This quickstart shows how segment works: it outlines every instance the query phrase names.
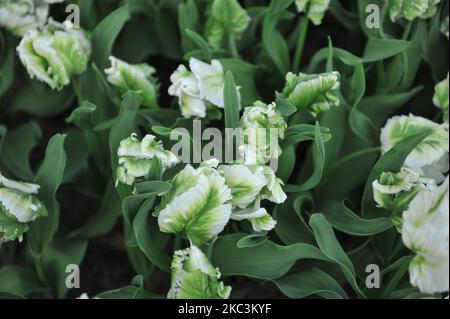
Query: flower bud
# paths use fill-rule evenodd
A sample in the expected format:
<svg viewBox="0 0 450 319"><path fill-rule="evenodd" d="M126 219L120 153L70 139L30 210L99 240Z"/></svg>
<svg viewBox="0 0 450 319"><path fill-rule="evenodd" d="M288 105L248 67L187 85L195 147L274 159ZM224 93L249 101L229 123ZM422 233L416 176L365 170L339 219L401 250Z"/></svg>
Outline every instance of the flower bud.
<svg viewBox="0 0 450 319"><path fill-rule="evenodd" d="M408 20L411 21L417 18L422 18L424 19L429 18L435 15L437 11L438 4L440 3L440 0L391 0L388 2L389 8L389 13L390 19L394 22L399 18L403 17Z"/></svg>
<svg viewBox="0 0 450 319"><path fill-rule="evenodd" d="M72 76L81 74L86 70L91 52L91 46L86 33L82 30L74 27L68 22L61 24L51 20L42 31L38 30L32 30L23 37L17 49L21 62L26 68L31 78L34 78L47 84L53 89L61 90L65 86L69 84Z"/></svg>
<svg viewBox="0 0 450 319"><path fill-rule="evenodd" d="M119 165L116 174L117 175L116 186L120 182L128 185L132 185L136 179L145 179L149 172L153 157L158 157L161 161L163 168L168 168L178 163L179 161L177 157L171 152L164 149L161 141L156 141L155 136L148 134L141 141L137 138L137 134L133 134L129 137L121 141L118 149Z"/></svg>
<svg viewBox="0 0 450 319"><path fill-rule="evenodd" d="M125 94L126 92L130 90L139 92L143 99L143 106L150 108L158 108L157 98L158 92L158 87L156 79L153 75L156 71L154 68L145 63L141 64L132 65L125 62L112 56L110 58L111 63L111 67L105 70L108 82L115 86L121 95Z"/></svg>
<svg viewBox="0 0 450 319"><path fill-rule="evenodd" d="M373 189L374 199L378 206L395 213L396 212L402 212L407 209L409 204L416 195L419 192L424 189L432 189L435 185L434 180L422 177L423 173L420 169L414 169L402 168L399 173L383 172L380 176L380 178L372 183Z"/></svg>
<svg viewBox="0 0 450 319"><path fill-rule="evenodd" d="M171 287L168 293L168 299L227 299L231 292L231 286L225 286L223 282L219 281L221 275L219 269L214 267L200 249L192 245L191 247L183 250L179 250L174 253L173 260L171 266L172 275L171 276L172 280Z"/></svg>
<svg viewBox="0 0 450 319"><path fill-rule="evenodd" d="M207 116L214 119L221 118L221 113L217 108L224 108L224 70L219 60L213 60L208 64L194 58L191 58L189 63L191 70L190 72L184 65L180 65L175 72L171 75L170 79L172 83L168 91L169 95L178 97L178 100L182 114L186 118L196 117L203 118Z"/></svg>
<svg viewBox="0 0 450 319"><path fill-rule="evenodd" d="M340 104L339 92L340 84L340 76L338 72L334 72L318 74L307 74L301 73L297 75L290 72L286 76L286 83L284 88L280 95L281 97L285 98L299 110L308 110L313 116L317 116L320 113Z"/></svg>
<svg viewBox="0 0 450 319"><path fill-rule="evenodd" d="M6 178L0 173L0 241L8 241L17 239L21 242L23 234L28 230L28 224L38 218L47 215L47 210L41 201L34 195L38 193L39 185L28 183L10 180Z"/></svg>
<svg viewBox="0 0 450 319"><path fill-rule="evenodd" d="M296 0L295 2L298 12L306 12L308 17L313 23L315 25L320 25L329 6L331 0Z"/></svg>
<svg viewBox="0 0 450 319"><path fill-rule="evenodd" d="M40 0L2 0L0 4L0 26L5 27L8 31L17 36L23 36L27 31L42 27L45 23L47 19L49 10L48 4Z"/></svg>
<svg viewBox="0 0 450 319"><path fill-rule="evenodd" d="M264 164L270 159L277 159L281 154L281 149L279 145L279 139L284 139L285 131L287 127L287 124L281 114L277 109L275 103L267 105L259 101L256 101L253 106L247 107L245 108L244 113L241 119L242 125L244 132L244 142L246 146L240 146L247 164ZM252 150L258 154L253 155L249 154ZM257 160L252 163L251 160L253 157Z"/></svg>
<svg viewBox="0 0 450 319"><path fill-rule="evenodd" d="M218 49L226 38L226 37L231 35L238 39L247 28L251 20L245 9L244 10L237 0L214 0L210 9L210 13L205 27L205 36L210 45L214 48Z"/></svg>

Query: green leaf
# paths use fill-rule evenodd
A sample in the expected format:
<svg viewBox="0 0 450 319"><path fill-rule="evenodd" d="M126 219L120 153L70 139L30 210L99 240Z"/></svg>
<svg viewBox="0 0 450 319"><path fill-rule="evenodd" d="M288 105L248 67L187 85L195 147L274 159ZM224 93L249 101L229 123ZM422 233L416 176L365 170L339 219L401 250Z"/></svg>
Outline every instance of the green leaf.
<svg viewBox="0 0 450 319"><path fill-rule="evenodd" d="M129 20L130 16L128 5L125 5L112 12L99 23L92 32L91 44L93 45L92 50L92 61L102 70L108 67L109 62L108 58L112 53L113 46L116 39L126 22Z"/></svg>
<svg viewBox="0 0 450 319"><path fill-rule="evenodd" d="M15 93L12 101L11 108L11 112L21 112L40 118L50 117L64 112L72 103L74 99L74 92L68 87L59 92L53 91L44 84L36 82L31 82L31 83Z"/></svg>
<svg viewBox="0 0 450 319"><path fill-rule="evenodd" d="M22 180L31 180L34 175L30 166L29 159L31 151L35 148L42 136L42 131L38 124L34 121L30 121L25 124L21 125L12 131L7 132L7 133L3 140L3 147L1 153L1 161L9 171L13 172L15 176Z"/></svg>
<svg viewBox="0 0 450 319"><path fill-rule="evenodd" d="M178 25L181 32L181 45L184 52L189 52L195 48L195 42L190 35L188 39L187 35L187 29L191 30L198 31L199 27L199 13L196 4L195 0L189 0L185 2L181 2L178 6Z"/></svg>
<svg viewBox="0 0 450 319"><path fill-rule="evenodd" d="M323 214L313 214L309 220L309 224L313 230L319 248L326 257L338 264L342 272L349 283L358 295L365 298L364 292L363 294L356 281L356 275L354 267L351 261L339 243L331 226Z"/></svg>
<svg viewBox="0 0 450 319"><path fill-rule="evenodd" d="M285 39L284 38L281 33L277 30L277 26L280 15L281 7L285 6L287 2L281 5L279 1L271 1L271 8L273 9L267 11L266 15L263 20L263 44L265 49L283 77L287 73L290 68L289 49Z"/></svg>
<svg viewBox="0 0 450 319"><path fill-rule="evenodd" d="M184 30L188 36L194 41L201 50L205 58L206 62L207 62L211 61L212 57L211 49L210 49L209 45L200 35L193 31L188 29Z"/></svg>
<svg viewBox="0 0 450 319"><path fill-rule="evenodd" d="M372 62L384 60L391 57L395 56L405 51L411 44L410 42L404 40L392 39L383 39L375 37L370 37L367 43L364 51L363 58L364 62Z"/></svg>
<svg viewBox="0 0 450 319"><path fill-rule="evenodd" d="M355 236L369 236L383 232L393 227L392 222L390 218L383 217L372 219L363 219L357 215L342 202L335 202L319 209L323 211L331 225L336 229L347 234Z"/></svg>
<svg viewBox="0 0 450 319"><path fill-rule="evenodd" d="M277 222L275 229L278 236L285 244L290 245L297 243L315 244L314 237L312 231L302 215L314 210L314 200L312 196L309 192L304 192L299 195L293 200L293 196L289 196L286 202L275 207L274 212L274 218Z"/></svg>
<svg viewBox="0 0 450 319"><path fill-rule="evenodd" d="M236 86L233 75L230 71L227 71L225 75L224 92L225 126L227 128L232 128L234 129L240 127L239 114L240 107L240 103Z"/></svg>
<svg viewBox="0 0 450 319"><path fill-rule="evenodd" d="M155 218L151 218L150 212L153 207L157 195L166 192L170 189L171 185L165 182L153 181L145 182L146 198L133 219L133 227L138 247L142 250L147 258L154 264L164 271L169 272L170 268L170 259L164 251L164 245L168 237L167 235L160 232Z"/></svg>
<svg viewBox="0 0 450 319"><path fill-rule="evenodd" d="M19 266L3 266L0 270L0 293L6 293L24 297L30 294L35 293L44 292L45 288L40 283L35 273L31 270L27 268Z"/></svg>
<svg viewBox="0 0 450 319"><path fill-rule="evenodd" d="M289 185L286 187L286 191L291 192L300 192L309 190L313 188L319 184L321 180L324 168L325 162L325 153L324 142L322 136L321 128L318 121L315 126L314 141L312 152L313 162L314 167L311 176L304 182L300 185Z"/></svg>
<svg viewBox="0 0 450 319"><path fill-rule="evenodd" d="M277 97L276 104L277 104L277 108L280 112L282 116L286 118L293 114L297 112L297 108L291 103L286 99L280 98L282 97Z"/></svg>
<svg viewBox="0 0 450 319"><path fill-rule="evenodd" d="M415 96L422 90L422 87L416 87L409 91L404 92L386 93L379 94L363 98L358 108L365 113L369 117L376 127L379 127L385 123L386 119L397 111L397 109L405 104Z"/></svg>
<svg viewBox="0 0 450 319"><path fill-rule="evenodd" d="M66 136L65 147L67 155L67 160L63 183L67 183L74 182L77 177L84 172L88 170L89 163L90 149L87 147L79 147L86 143L85 136L81 130L77 128L71 128L66 131Z"/></svg>
<svg viewBox="0 0 450 319"><path fill-rule="evenodd" d="M297 260L304 259L311 259L327 261L328 259L315 247L311 245L300 243L288 246L280 246L269 240L267 240L257 246L242 248L238 248L237 244L247 234L232 234L219 237L215 243L212 253L212 263L219 268L224 276L233 276L237 275L263 279L275 279L280 277L287 273L293 266Z"/></svg>
<svg viewBox="0 0 450 319"><path fill-rule="evenodd" d="M250 105L255 101L261 99L261 97L256 86L255 81L255 75L257 67L242 60L236 59L221 59L220 61L222 64L225 72L230 71L236 79L236 85L240 87L241 104L245 106Z"/></svg>
<svg viewBox="0 0 450 319"><path fill-rule="evenodd" d="M34 179L34 183L41 186L37 197L42 200L46 207L48 212L48 216L38 219L30 224L30 230L28 233L28 242L34 255L38 255L43 252L52 240L59 226L59 204L56 198L56 193L63 180L64 172L66 164L66 154L64 146L65 135L56 134L49 140L44 159Z"/></svg>
<svg viewBox="0 0 450 319"><path fill-rule="evenodd" d="M274 282L283 293L290 298L304 298L309 296L316 295L326 299L348 299L347 295L338 282L332 277L322 270L315 268L304 270L293 274L284 276L274 281Z"/></svg>
<svg viewBox="0 0 450 319"><path fill-rule="evenodd" d="M121 201L115 189L113 180L111 178L107 184L105 190L100 206L97 212L88 219L85 224L75 231L69 234L69 238L87 239L104 235L110 232L116 224L118 218L121 214Z"/></svg>
<svg viewBox="0 0 450 319"><path fill-rule="evenodd" d="M87 246L87 241L66 241L62 239L58 239L57 241L52 242L48 248L43 254L44 271L47 279L53 291L56 298L64 298L68 288L66 284L66 280L69 274L66 268L69 265L80 265L84 257Z"/></svg>
<svg viewBox="0 0 450 319"><path fill-rule="evenodd" d="M142 276L136 276L133 280L132 284L118 289L103 292L95 296L95 298L104 299L161 299L162 296L155 295L150 293L145 290L144 284Z"/></svg>
<svg viewBox="0 0 450 319"><path fill-rule="evenodd" d="M295 147L291 146L287 146L289 147L283 147L281 156L278 159L278 168L276 172L277 177L281 179L283 182L287 182L294 170L296 162L296 154Z"/></svg>
<svg viewBox="0 0 450 319"><path fill-rule="evenodd" d="M244 248L255 247L260 245L265 242L268 238L267 237L267 232L263 231L263 232L251 234L244 237L240 239L237 243L237 247L240 248Z"/></svg>

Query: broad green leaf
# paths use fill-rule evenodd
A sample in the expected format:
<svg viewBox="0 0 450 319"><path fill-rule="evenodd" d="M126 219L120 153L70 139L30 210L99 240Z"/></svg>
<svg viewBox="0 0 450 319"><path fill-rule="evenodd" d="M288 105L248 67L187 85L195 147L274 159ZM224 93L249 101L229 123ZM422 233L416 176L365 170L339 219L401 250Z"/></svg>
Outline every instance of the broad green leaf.
<svg viewBox="0 0 450 319"><path fill-rule="evenodd" d="M309 224L313 230L318 245L323 254L328 258L338 264L342 272L349 283L358 295L364 298L365 296L359 287L355 277L356 275L354 267L351 261L341 246L337 239L331 226L323 214L313 214L309 220Z"/></svg>
<svg viewBox="0 0 450 319"><path fill-rule="evenodd" d="M93 46L92 51L92 61L102 70L106 68L109 63L108 59L111 54L112 56L112 50L114 42L125 24L129 20L130 16L129 10L127 5L125 5L112 12L99 23L92 32L92 36L91 41Z"/></svg>
<svg viewBox="0 0 450 319"><path fill-rule="evenodd" d="M274 218L277 222L275 229L278 236L285 244L290 245L297 243L315 244L314 237L312 231L305 220L303 215L314 210L314 203L312 195L307 192L299 194L294 200L291 195L286 202L275 207L274 212Z"/></svg>
<svg viewBox="0 0 450 319"><path fill-rule="evenodd" d="M152 294L145 290L143 278L142 276L136 276L132 281L131 285L127 286L117 289L103 292L95 296L95 298L104 299L162 299L162 296Z"/></svg>
<svg viewBox="0 0 450 319"><path fill-rule="evenodd" d="M146 198L142 205L137 212L133 222L133 228L135 233L137 245L143 252L150 261L164 271L169 271L170 267L170 260L168 256L164 251L161 242L165 242L168 237L167 234L160 233L157 223L156 218L151 217L150 213L153 207L156 196L169 190L171 186L170 184L164 182L154 181L146 182Z"/></svg>
<svg viewBox="0 0 450 319"><path fill-rule="evenodd" d="M45 276L56 298L64 298L68 288L66 284L66 280L71 272L67 272L67 265L80 265L84 257L87 246L87 241L74 241L76 240L67 241L62 239L58 239L51 243L47 250L44 251L42 258L44 268Z"/></svg>
<svg viewBox="0 0 450 319"><path fill-rule="evenodd" d="M300 185L290 185L285 189L289 192L300 192L309 190L313 188L319 184L321 180L324 168L325 162L325 152L324 143L320 126L318 122L317 122L315 127L314 142L312 151L313 165L314 166L313 171L309 178L304 182Z"/></svg>
<svg viewBox="0 0 450 319"><path fill-rule="evenodd" d="M189 0L185 2L181 2L178 6L178 25L181 32L181 45L185 53L190 51L195 48L195 40L191 39L187 38L187 29L197 32L199 28L199 14L197 6L195 0Z"/></svg>
<svg viewBox="0 0 450 319"><path fill-rule="evenodd" d="M53 91L44 84L35 82L34 81L17 92L14 96L11 105L11 111L16 112L23 112L39 118L44 118L53 116L62 113L70 106L74 99L74 92L68 87L59 92Z"/></svg>
<svg viewBox="0 0 450 319"><path fill-rule="evenodd" d="M316 295L326 299L347 299L348 297L344 290L336 280L324 271L316 268L306 269L296 273L284 276L274 281L274 282L283 293L290 298L304 298L310 296Z"/></svg>
<svg viewBox="0 0 450 319"><path fill-rule="evenodd" d="M121 202L115 189L113 180L111 178L106 185L104 194L98 211L89 218L84 225L69 235L70 238L87 239L104 235L110 232L115 225L122 211L121 206Z"/></svg>
<svg viewBox="0 0 450 319"><path fill-rule="evenodd" d="M383 39L375 37L370 37L365 48L363 58L364 62L372 62L384 60L391 57L395 56L405 51L411 44L410 42L404 40L390 39Z"/></svg>
<svg viewBox="0 0 450 319"><path fill-rule="evenodd" d="M260 233L256 233L248 235L240 239L237 243L237 247L240 248L246 248L258 246L265 242L268 238L267 237L267 232L264 231Z"/></svg>
<svg viewBox="0 0 450 319"><path fill-rule="evenodd" d="M390 218L383 217L372 219L363 219L357 215L342 202L335 202L335 203L319 208L327 218L330 224L336 229L344 233L355 236L369 236L384 232L384 231L393 227L392 222Z"/></svg>
<svg viewBox="0 0 450 319"><path fill-rule="evenodd" d="M198 34L194 31L187 29L185 31L186 33L194 42L201 50L206 60L206 62L208 62L212 59L212 55L211 50L208 43Z"/></svg>
<svg viewBox="0 0 450 319"><path fill-rule="evenodd" d="M252 105L253 102L262 99L255 84L255 74L257 67L242 60L236 59L220 59L222 64L225 72L230 71L233 75L236 80L236 85L240 87L239 91L241 99L241 104L244 106Z"/></svg>
<svg viewBox="0 0 450 319"><path fill-rule="evenodd" d="M312 259L326 261L328 260L317 248L311 245L300 243L288 246L280 246L269 240L265 241L258 246L245 248L238 248L237 244L246 234L232 234L228 235L220 236L214 244L212 255L212 264L220 268L221 273L225 276L234 276L238 275L262 279L275 279L280 277L287 273L293 266L297 260L304 259Z"/></svg>
<svg viewBox="0 0 450 319"><path fill-rule="evenodd" d="M283 147L281 156L278 159L278 167L276 171L276 173L277 177L281 179L283 182L287 182L294 170L296 162L296 156L295 147L291 146L287 146L289 147Z"/></svg>
<svg viewBox="0 0 450 319"><path fill-rule="evenodd" d="M59 204L56 198L56 193L63 180L66 163L66 154L64 146L65 135L56 134L49 140L44 159L35 177L33 182L41 186L37 197L42 200L46 207L48 212L48 216L39 219L30 224L30 230L28 233L28 243L34 255L39 255L45 250L52 240L59 226Z"/></svg>
<svg viewBox="0 0 450 319"><path fill-rule="evenodd" d="M6 293L24 297L30 294L44 292L46 288L42 286L38 279L36 275L31 269L19 266L12 266L4 265L0 270L0 293Z"/></svg>
<svg viewBox="0 0 450 319"><path fill-rule="evenodd" d="M18 178L22 180L31 180L34 174L33 173L29 161L31 152L37 145L42 136L42 131L38 124L34 121L31 121L18 127L14 130L7 132L7 133L3 140L3 145L1 153L1 162Z"/></svg>
<svg viewBox="0 0 450 319"><path fill-rule="evenodd" d="M421 91L423 87L416 87L409 91L403 92L387 93L370 96L363 98L360 104L359 109L365 113L372 121L376 127L381 127L385 122L387 118L396 112L398 108L404 105Z"/></svg>
<svg viewBox="0 0 450 319"><path fill-rule="evenodd" d="M290 67L289 54L289 49L287 44L280 32L277 29L277 25L280 14L277 12L273 12L269 11L264 18L263 23L263 41L264 47L275 65L283 77L288 71Z"/></svg>
<svg viewBox="0 0 450 319"><path fill-rule="evenodd" d="M225 126L227 128L232 128L234 129L240 127L239 117L240 103L233 74L228 70L225 75L224 92Z"/></svg>

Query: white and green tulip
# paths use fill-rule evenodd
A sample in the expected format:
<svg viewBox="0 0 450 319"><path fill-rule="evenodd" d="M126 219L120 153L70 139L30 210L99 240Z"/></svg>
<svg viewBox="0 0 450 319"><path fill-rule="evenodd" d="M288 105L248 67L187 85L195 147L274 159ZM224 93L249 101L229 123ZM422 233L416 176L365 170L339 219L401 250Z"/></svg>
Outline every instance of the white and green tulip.
<svg viewBox="0 0 450 319"><path fill-rule="evenodd" d="M435 93L433 99L433 101L435 105L436 106L442 110L443 114L443 120L448 123L449 119L449 74L447 74L447 78L442 81L438 83L435 87Z"/></svg>
<svg viewBox="0 0 450 319"><path fill-rule="evenodd" d="M393 213L392 219L396 225L401 225L401 221L397 220L399 212L401 213L408 208L409 204L420 191L424 189L429 190L434 189L435 183L433 179L423 177L423 172L419 169L414 169L402 168L399 173L383 172L378 179L372 182L374 199L378 206L383 208Z"/></svg>
<svg viewBox="0 0 450 319"><path fill-rule="evenodd" d="M162 164L163 168L167 168L171 167L179 162L179 159L171 152L164 149L162 142L156 140L155 136L148 134L141 141L137 138L137 134L132 134L131 136L121 141L117 152L119 165L116 172L116 187L119 182L129 185L132 185L138 179L145 179L149 172L153 158L155 157L159 158Z"/></svg>
<svg viewBox="0 0 450 319"><path fill-rule="evenodd" d="M232 205L228 203L232 199L230 188L226 185L225 180L216 169L218 160L203 162L197 170L190 165L188 165L175 176L171 182L172 187L167 193L163 195L160 207L158 211L158 222L161 231L167 233L179 233L184 232L189 240L195 244L200 244L210 240L217 236L222 231L230 218Z"/></svg>
<svg viewBox="0 0 450 319"><path fill-rule="evenodd" d="M16 36L22 36L30 30L43 27L47 19L49 11L49 5L41 0L2 0L0 4L0 27L3 27Z"/></svg>
<svg viewBox="0 0 450 319"><path fill-rule="evenodd" d="M318 74L307 74L301 73L297 75L290 72L286 76L286 83L284 88L280 95L281 97L285 98L299 110L306 110L315 116L324 111L328 110L333 106L338 106L340 103L339 93L340 85L340 74L337 72L333 72Z"/></svg>
<svg viewBox="0 0 450 319"><path fill-rule="evenodd" d="M440 161L449 152L449 133L445 125L441 125L422 117L411 115L408 116L402 115L390 118L382 129L380 139L381 139L382 153L386 152L406 138L418 134L427 130L431 131L430 135L425 138L410 154L405 161L405 166L409 168L425 168L430 165L434 165Z"/></svg>
<svg viewBox="0 0 450 319"><path fill-rule="evenodd" d="M278 110L275 103L267 105L257 100L252 107L246 107L241 120L244 133L244 145L240 147L244 155L246 164L264 164L270 159L277 159L281 154L281 148L279 145L279 139L284 139L287 124L281 114ZM249 154L250 150L256 152L256 154Z"/></svg>
<svg viewBox="0 0 450 319"><path fill-rule="evenodd" d="M61 90L65 86L69 84L72 76L82 74L86 69L89 61L91 50L91 45L86 33L82 30L78 28L74 28L72 24L68 22L61 24L50 20L43 30L32 30L23 37L17 49L21 62L26 68L31 78L34 78L47 84L53 89Z"/></svg>
<svg viewBox="0 0 450 319"><path fill-rule="evenodd" d="M308 18L312 21L314 25L320 25L325 15L325 13L328 9L331 0L296 0L295 2L298 12L305 12Z"/></svg>
<svg viewBox="0 0 450 319"><path fill-rule="evenodd" d="M157 100L158 92L158 88L157 81L154 75L156 71L153 67L145 63L132 65L112 56L109 58L112 66L104 71L107 75L107 79L122 95L130 90L139 92L143 99L143 106L150 108L157 108L158 106Z"/></svg>
<svg viewBox="0 0 450 319"><path fill-rule="evenodd" d="M411 21L417 18L422 18L424 19L432 17L436 14L438 5L442 0L391 0L388 2L389 8L389 13L390 19L394 22L398 19L403 17L408 20Z"/></svg>
<svg viewBox="0 0 450 319"><path fill-rule="evenodd" d="M239 221L244 220L249 220L252 224L254 231L269 231L275 227L276 223L266 209L261 207L261 200L265 199L278 204L283 203L287 198L282 189L283 182L278 178L270 167L266 166L249 166L243 164L227 165L220 166L218 170L224 176L226 183L231 190L232 197L230 203L233 205L231 219Z"/></svg>
<svg viewBox="0 0 450 319"><path fill-rule="evenodd" d="M205 36L210 45L215 48L218 49L226 38L231 36L238 39L247 28L251 20L245 9L244 10L237 0L214 0L210 8L210 13L207 20L205 28Z"/></svg>
<svg viewBox="0 0 450 319"><path fill-rule="evenodd" d="M434 293L445 292L449 290L449 183L448 179L440 186L431 191L423 190L418 194L410 204L409 208L403 214L402 239L406 247L413 251L416 255L409 266L410 280L412 285L419 288L419 290L425 293Z"/></svg>
<svg viewBox="0 0 450 319"><path fill-rule="evenodd" d="M47 215L47 211L43 203L35 196L40 188L39 185L24 182L14 181L6 178L0 172L0 241L9 241L18 239L21 240L23 235L28 229L28 224L38 218Z"/></svg>
<svg viewBox="0 0 450 319"><path fill-rule="evenodd" d="M171 287L168 293L168 299L228 299L231 292L231 286L226 286L220 280L221 274L219 269L214 267L201 250L197 247L193 245L191 247L183 250L177 250L174 254L171 266Z"/></svg>
<svg viewBox="0 0 450 319"><path fill-rule="evenodd" d="M210 65L194 58L190 58L190 72L184 65L180 65L170 78L172 84L169 88L168 92L170 95L178 97L178 101L182 114L186 118L194 117L203 118L207 116L217 118L219 110L217 108L224 108L223 96L224 86L224 70L219 60L212 60Z"/></svg>

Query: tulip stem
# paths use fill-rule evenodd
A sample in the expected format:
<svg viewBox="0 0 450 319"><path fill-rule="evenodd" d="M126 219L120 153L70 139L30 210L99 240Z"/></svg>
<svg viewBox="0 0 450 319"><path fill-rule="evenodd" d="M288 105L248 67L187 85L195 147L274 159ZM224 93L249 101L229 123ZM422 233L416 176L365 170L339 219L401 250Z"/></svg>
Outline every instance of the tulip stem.
<svg viewBox="0 0 450 319"><path fill-rule="evenodd" d="M294 73L298 73L300 68L300 65L303 53L305 41L306 39L309 23L309 19L306 17L300 17L299 19L299 23L298 30L299 36L294 56L293 69Z"/></svg>
<svg viewBox="0 0 450 319"><path fill-rule="evenodd" d="M403 40L407 40L410 34L412 27L413 21L408 21L403 32L402 38Z"/></svg>
<svg viewBox="0 0 450 319"><path fill-rule="evenodd" d="M236 59L240 59L240 58L237 47L236 42L235 36L232 34L231 33L228 37L228 42L229 52L232 57Z"/></svg>
<svg viewBox="0 0 450 319"><path fill-rule="evenodd" d="M331 165L330 169L328 171L328 177L332 173L338 168L348 162L356 158L374 153L378 153L382 150L381 149L380 147L372 147L356 152L352 153L346 156L334 163L334 165Z"/></svg>

